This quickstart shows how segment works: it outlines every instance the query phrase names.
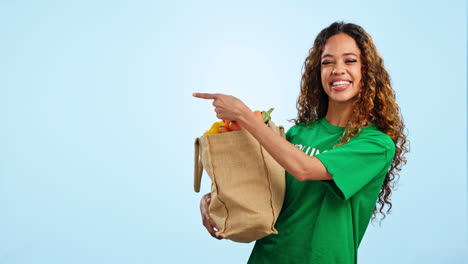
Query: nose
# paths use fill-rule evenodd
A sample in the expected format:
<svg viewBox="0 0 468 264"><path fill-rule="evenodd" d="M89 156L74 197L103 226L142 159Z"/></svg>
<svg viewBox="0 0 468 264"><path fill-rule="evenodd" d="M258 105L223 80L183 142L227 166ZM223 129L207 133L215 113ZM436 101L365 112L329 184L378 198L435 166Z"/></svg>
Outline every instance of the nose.
<svg viewBox="0 0 468 264"><path fill-rule="evenodd" d="M332 74L336 75L340 75L345 73L345 69L342 63L337 63L332 71Z"/></svg>

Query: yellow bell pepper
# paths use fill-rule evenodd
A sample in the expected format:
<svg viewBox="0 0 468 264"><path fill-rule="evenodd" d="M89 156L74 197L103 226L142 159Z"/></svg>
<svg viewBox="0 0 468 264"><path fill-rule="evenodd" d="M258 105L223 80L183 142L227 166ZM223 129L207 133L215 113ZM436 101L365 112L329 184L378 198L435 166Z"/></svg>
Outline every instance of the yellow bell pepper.
<svg viewBox="0 0 468 264"><path fill-rule="evenodd" d="M216 134L220 133L219 129L221 126L225 126L226 124L223 122L217 122L213 123L210 129L206 131L203 135Z"/></svg>

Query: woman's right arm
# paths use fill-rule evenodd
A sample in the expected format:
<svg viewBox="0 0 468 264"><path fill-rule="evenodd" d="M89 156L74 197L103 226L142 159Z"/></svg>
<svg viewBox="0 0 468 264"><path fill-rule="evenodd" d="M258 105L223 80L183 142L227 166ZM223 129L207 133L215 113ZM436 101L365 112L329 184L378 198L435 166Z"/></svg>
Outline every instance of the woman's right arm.
<svg viewBox="0 0 468 264"><path fill-rule="evenodd" d="M332 180L332 176L327 169L318 158L308 155L279 135L275 133L246 106L242 101L235 97L221 94L194 93L195 97L206 99L214 99L213 103L217 118L224 120L235 120L255 138L278 163L280 165L293 176L300 181L311 180Z"/></svg>
<svg viewBox="0 0 468 264"><path fill-rule="evenodd" d="M216 235L217 230L219 230L217 226L214 222L209 215L208 208L211 201L211 193L207 193L201 198L200 205L200 210L202 218L202 222L205 227L210 234L210 235L219 240L223 238L221 237Z"/></svg>

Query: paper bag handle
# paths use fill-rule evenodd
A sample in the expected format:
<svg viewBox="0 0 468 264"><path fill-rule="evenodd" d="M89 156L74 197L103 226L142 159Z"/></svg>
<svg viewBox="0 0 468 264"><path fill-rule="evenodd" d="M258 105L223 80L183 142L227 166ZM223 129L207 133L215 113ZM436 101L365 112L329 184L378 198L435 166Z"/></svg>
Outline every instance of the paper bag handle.
<svg viewBox="0 0 468 264"><path fill-rule="evenodd" d="M201 179L203 171L203 165L201 161L200 152L200 145L199 138L195 138L194 149L195 150L194 157L194 191L198 193L199 192L200 192Z"/></svg>
<svg viewBox="0 0 468 264"><path fill-rule="evenodd" d="M279 126L280 136L284 138L285 138L285 134L284 127L283 126Z"/></svg>

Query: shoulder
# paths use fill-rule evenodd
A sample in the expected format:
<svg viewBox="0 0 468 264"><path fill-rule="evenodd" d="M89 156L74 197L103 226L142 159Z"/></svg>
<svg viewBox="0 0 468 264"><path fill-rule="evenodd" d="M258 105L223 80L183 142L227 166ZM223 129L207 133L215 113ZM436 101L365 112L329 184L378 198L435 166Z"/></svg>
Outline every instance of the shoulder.
<svg viewBox="0 0 468 264"><path fill-rule="evenodd" d="M293 138L298 134L299 134L305 130L308 130L318 125L318 121L314 121L316 122L307 122L309 123L303 122L297 123L287 130L286 134L286 138L289 140Z"/></svg>
<svg viewBox="0 0 468 264"><path fill-rule="evenodd" d="M374 125L373 126L365 127L361 129L361 133L356 137L356 140L360 140L373 141L386 147L390 148L394 148L396 146L391 138L391 137L380 130Z"/></svg>
<svg viewBox="0 0 468 264"><path fill-rule="evenodd" d="M391 137L378 129L375 125L371 125L362 129L360 134L350 140L350 144L352 142L355 144L364 144L368 146L370 145L378 149L379 149L385 153L389 160L393 160L393 155L394 157L396 147L394 142Z"/></svg>

